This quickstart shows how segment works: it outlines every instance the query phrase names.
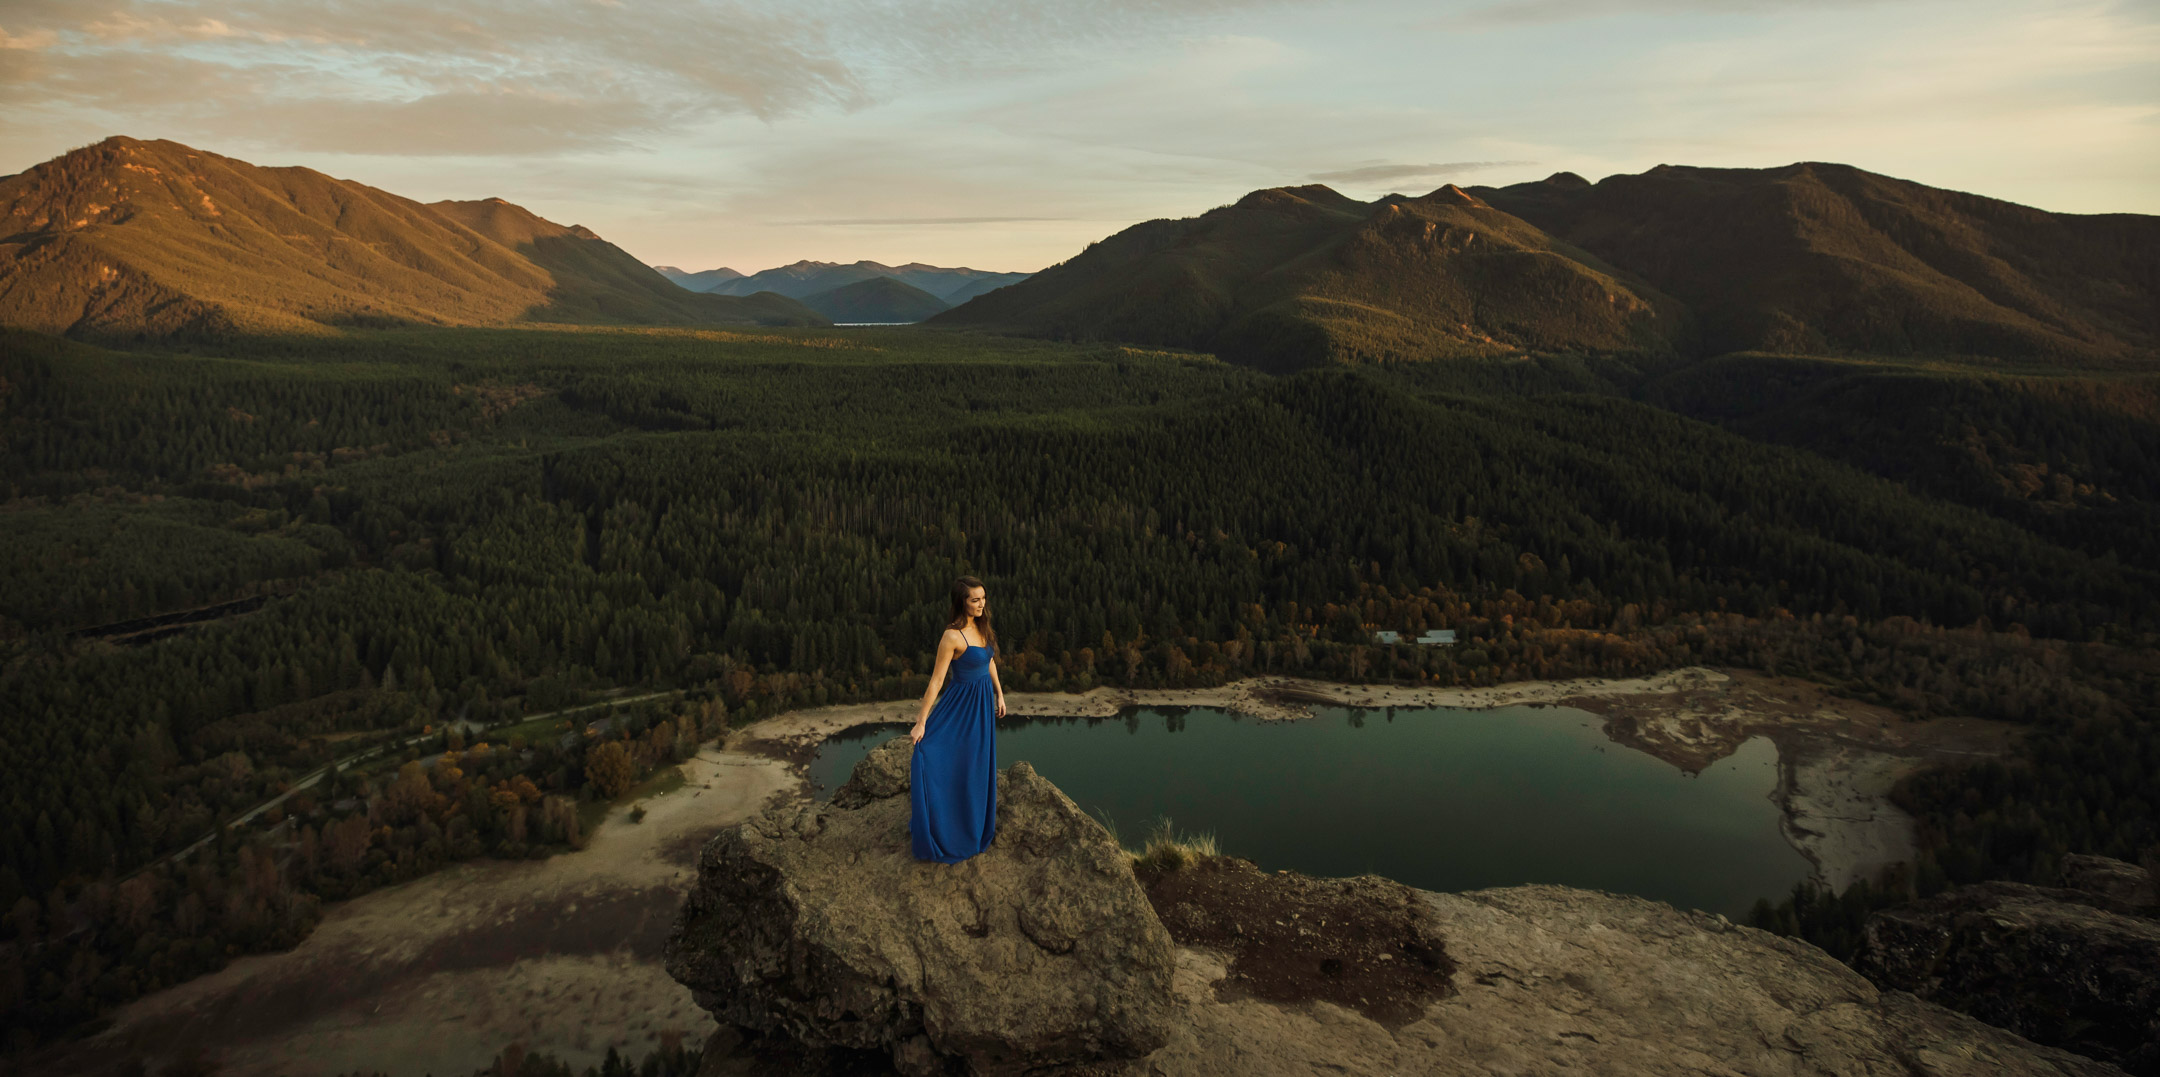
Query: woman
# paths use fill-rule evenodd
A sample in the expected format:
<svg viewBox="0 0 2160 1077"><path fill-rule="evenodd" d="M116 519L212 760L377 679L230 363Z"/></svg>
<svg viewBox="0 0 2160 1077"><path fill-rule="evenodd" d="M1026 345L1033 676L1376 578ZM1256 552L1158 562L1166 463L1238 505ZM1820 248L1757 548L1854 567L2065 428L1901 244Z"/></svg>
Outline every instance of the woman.
<svg viewBox="0 0 2160 1077"><path fill-rule="evenodd" d="M953 582L949 622L939 641L934 670L911 735L914 745L911 761L911 844L915 858L949 864L968 859L986 848L995 834L996 719L1005 716L1005 701L995 664L996 639L981 581L964 575ZM954 671L951 687L940 696L949 668Z"/></svg>

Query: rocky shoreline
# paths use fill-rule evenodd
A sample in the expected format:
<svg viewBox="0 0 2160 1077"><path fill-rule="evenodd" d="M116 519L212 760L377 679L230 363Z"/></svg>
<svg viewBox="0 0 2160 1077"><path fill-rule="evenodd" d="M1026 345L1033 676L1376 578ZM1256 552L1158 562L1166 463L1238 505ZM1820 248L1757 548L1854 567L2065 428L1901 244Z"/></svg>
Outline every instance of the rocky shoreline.
<svg viewBox="0 0 2160 1077"><path fill-rule="evenodd" d="M1105 686L1083 693L1007 693L1009 712L1016 716L1109 717L1135 707L1213 707L1275 722L1311 718L1316 707L1492 708L1522 705L1570 706L1602 716L1609 739L1697 773L1757 735L1769 737L1779 750L1779 783L1773 794L1782 811L1781 827L1789 842L1815 866L1815 880L1837 890L1914 855L1913 821L1888 798L1900 777L1930 763L2005 752L2018 731L2002 723L1957 717L1917 722L1882 707L1833 695L1814 683L1745 671L1690 667L1641 678L1519 682L1480 688L1357 685L1284 677L1250 678L1215 687L1191 689L1128 689ZM731 735L728 748L775 758L801 770L827 736L867 723L913 721L920 701L902 700L804 709L772 716Z"/></svg>

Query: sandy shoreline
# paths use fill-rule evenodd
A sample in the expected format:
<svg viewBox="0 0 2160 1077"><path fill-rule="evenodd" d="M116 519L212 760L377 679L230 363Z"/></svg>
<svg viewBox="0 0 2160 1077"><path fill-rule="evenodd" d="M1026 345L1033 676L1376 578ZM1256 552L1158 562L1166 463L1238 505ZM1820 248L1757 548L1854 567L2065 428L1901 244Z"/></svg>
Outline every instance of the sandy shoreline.
<svg viewBox="0 0 2160 1077"><path fill-rule="evenodd" d="M316 932L292 951L247 957L216 973L136 1001L116 1012L107 1033L37 1060L44 1072L94 1072L129 1056L149 1059L152 1072L198 1046L226 1077L318 1077L379 1070L396 1076L471 1073L513 1042L555 1054L579 1069L598 1062L611 1045L638 1056L673 1032L702 1043L713 1023L661 966L660 948L691 879L696 851L714 832L747 818L773 798L808 797L802 768L825 736L867 722L913 720L919 700L831 706L783 713L732 732L687 763L681 789L642 801L648 815L636 824L621 805L595 830L587 849L542 861L469 863L330 907ZM1699 668L1628 680L1587 679L1464 689L1347 685L1280 677L1254 678L1215 688L1008 694L1013 715L1112 716L1129 707L1217 707L1276 721L1310 717L1315 707L1487 708L1523 704L1571 705L1603 715L1608 737L1687 770L1700 770L1758 734L1777 742L1785 834L1835 886L1911 852L1911 822L1885 798L1897 776L1934 760L2004 749L2012 728L1963 718L1914 723L1881 708L1835 697L1805 682Z"/></svg>

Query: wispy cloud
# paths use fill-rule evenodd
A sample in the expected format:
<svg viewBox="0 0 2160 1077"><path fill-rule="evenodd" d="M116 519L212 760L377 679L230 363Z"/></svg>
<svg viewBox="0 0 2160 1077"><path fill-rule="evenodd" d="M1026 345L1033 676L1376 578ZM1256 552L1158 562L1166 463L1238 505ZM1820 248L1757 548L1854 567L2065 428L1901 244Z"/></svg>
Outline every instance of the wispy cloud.
<svg viewBox="0 0 2160 1077"><path fill-rule="evenodd" d="M0 76L0 107L44 111L92 109L146 135L183 118L191 128L260 145L375 154L525 155L603 150L644 142L717 116L742 113L769 122L819 111L849 111L873 105L897 83L1004 64L1023 64L1045 50L1086 49L1149 34L1165 23L1273 0L1132 0L1076 7L1044 0L936 0L904 5L856 0L386 0L362 4L331 0L8 0L0 30L0 51L18 56ZM147 66L181 74L192 93L132 73Z"/></svg>
<svg viewBox="0 0 2160 1077"><path fill-rule="evenodd" d="M1512 25L1565 22L1587 19L1651 15L1746 16L1786 11L1831 9L1841 7L1882 8L1909 0L1502 0L1447 14L1446 19L1466 25Z"/></svg>
<svg viewBox="0 0 2160 1077"><path fill-rule="evenodd" d="M722 4L654 3L631 13L581 0L384 0L366 5L317 0L108 2L72 7L33 3L6 27L11 39L39 43L26 71L0 91L0 103L19 110L92 110L146 134L175 123L248 142L331 152L513 154L577 151L619 145L707 115L745 113L768 120L822 107L855 108L871 100L858 75L840 60L821 23Z"/></svg>
<svg viewBox="0 0 2160 1077"><path fill-rule="evenodd" d="M19 35L9 33L4 26L0 26L0 50L39 50L57 43L58 35L49 30L35 30Z"/></svg>
<svg viewBox="0 0 2160 1077"><path fill-rule="evenodd" d="M1437 177L1484 169L1535 165L1536 161L1514 160L1497 161L1474 161L1427 164L1401 164L1379 163L1335 171L1315 173L1308 178L1316 181L1355 184L1382 183L1402 179Z"/></svg>

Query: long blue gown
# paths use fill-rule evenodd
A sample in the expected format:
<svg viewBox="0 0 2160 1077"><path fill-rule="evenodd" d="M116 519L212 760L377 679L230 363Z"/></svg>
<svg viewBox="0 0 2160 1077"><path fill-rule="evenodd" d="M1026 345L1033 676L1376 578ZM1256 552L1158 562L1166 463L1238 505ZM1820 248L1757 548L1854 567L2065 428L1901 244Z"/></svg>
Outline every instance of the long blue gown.
<svg viewBox="0 0 2160 1077"><path fill-rule="evenodd" d="M947 864L961 862L981 852L993 840L996 825L995 776L997 767L995 733L997 687L988 670L992 655L988 648L971 645L949 662L946 683L926 720L925 736L914 747L911 759L911 807L910 832L914 857Z"/></svg>

